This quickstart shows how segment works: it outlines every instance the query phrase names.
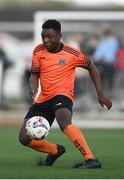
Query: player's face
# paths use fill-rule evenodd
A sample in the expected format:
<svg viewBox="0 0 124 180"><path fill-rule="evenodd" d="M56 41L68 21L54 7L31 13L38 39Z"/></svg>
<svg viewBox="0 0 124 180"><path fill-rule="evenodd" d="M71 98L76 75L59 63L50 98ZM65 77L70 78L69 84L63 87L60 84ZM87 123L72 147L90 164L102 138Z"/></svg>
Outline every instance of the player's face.
<svg viewBox="0 0 124 180"><path fill-rule="evenodd" d="M53 50L53 52L57 51L59 46L60 46L60 43L61 33L56 31L53 29L43 29L42 34L41 32L42 40L44 45L47 49L47 50L52 52Z"/></svg>

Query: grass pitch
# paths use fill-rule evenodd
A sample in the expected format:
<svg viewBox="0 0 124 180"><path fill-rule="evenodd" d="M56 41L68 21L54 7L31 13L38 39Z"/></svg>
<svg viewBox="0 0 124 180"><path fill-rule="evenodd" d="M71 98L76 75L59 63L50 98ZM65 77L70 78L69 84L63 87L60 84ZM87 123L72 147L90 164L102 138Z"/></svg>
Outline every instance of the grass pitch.
<svg viewBox="0 0 124 180"><path fill-rule="evenodd" d="M0 128L0 178L3 179L123 179L124 177L124 130L122 129L84 129L83 131L88 143L94 154L97 158L101 160L103 165L101 169L93 169L87 170L89 169L82 170L72 168L73 163L79 161L84 160L80 154L76 149L70 142L65 135L63 135L61 131L56 129L55 131L54 128L48 136L47 139L54 143L64 144L66 148L66 153L59 159L56 162L52 167L38 167L37 164L40 158L45 158L46 154L43 154L39 152L34 151L21 145L18 141L18 135L19 129L15 128Z"/></svg>

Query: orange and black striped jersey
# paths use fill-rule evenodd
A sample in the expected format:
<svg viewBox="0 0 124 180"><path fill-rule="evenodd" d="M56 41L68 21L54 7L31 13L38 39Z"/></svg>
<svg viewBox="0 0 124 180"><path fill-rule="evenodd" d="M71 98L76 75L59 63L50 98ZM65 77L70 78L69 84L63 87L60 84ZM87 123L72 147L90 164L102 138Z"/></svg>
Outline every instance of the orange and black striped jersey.
<svg viewBox="0 0 124 180"><path fill-rule="evenodd" d="M63 45L63 47L60 51L56 53L52 53L48 51L47 50L44 46L43 44L39 44L34 50L33 52L32 65L32 73L39 73L40 75L40 80L41 92L36 100L36 103L40 103L50 99L57 95L64 95L68 97L73 101L74 99L74 89L75 69L77 67L81 67L86 68L89 66L90 62L88 58L80 51L68 45Z"/></svg>

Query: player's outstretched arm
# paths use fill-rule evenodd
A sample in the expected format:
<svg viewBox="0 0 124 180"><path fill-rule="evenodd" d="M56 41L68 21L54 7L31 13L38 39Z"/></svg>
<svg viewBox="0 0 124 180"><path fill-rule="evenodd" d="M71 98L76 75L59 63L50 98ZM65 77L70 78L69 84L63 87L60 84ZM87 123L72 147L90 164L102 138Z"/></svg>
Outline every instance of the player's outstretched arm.
<svg viewBox="0 0 124 180"><path fill-rule="evenodd" d="M99 73L97 69L94 64L91 63L88 67L89 68L86 68L89 72L91 78L94 84L97 94L99 104L103 107L104 107L104 104L106 106L108 110L112 107L112 102L107 98L105 96L102 89L101 82L99 75Z"/></svg>
<svg viewBox="0 0 124 180"><path fill-rule="evenodd" d="M32 93L32 97L34 101L35 99L35 98L38 92L39 80L39 74L34 74L34 72L31 76L31 80L32 88L31 86Z"/></svg>

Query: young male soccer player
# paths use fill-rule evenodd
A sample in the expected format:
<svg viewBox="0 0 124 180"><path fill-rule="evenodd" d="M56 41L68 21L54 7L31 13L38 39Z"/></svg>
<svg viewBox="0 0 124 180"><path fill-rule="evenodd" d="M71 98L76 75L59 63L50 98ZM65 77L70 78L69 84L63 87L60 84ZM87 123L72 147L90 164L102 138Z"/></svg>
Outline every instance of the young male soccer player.
<svg viewBox="0 0 124 180"><path fill-rule="evenodd" d="M34 116L44 116L49 122L51 126L55 118L57 121L61 130L77 148L83 156L85 160L84 162L75 164L73 167L76 168L101 168L101 162L95 158L90 149L84 137L82 132L71 122L72 116L72 109L74 97L74 92L73 94L74 87L74 83L75 67L81 67L87 69L93 82L94 83L98 98L98 101L103 108L104 104L109 110L112 105L111 101L104 96L101 86L99 75L97 69L83 53L76 49L67 45L64 45L61 41L61 24L56 20L47 20L42 26L42 32L41 34L43 42L36 47L33 52L32 67L32 79L33 87L32 91L34 96L34 104L30 108L26 116L22 127L20 132L19 139L22 144L31 148L37 151L43 152L48 154L45 160L40 162L39 165L44 166L50 166L65 152L65 148L63 145L53 144L43 139L41 140L30 139L30 138L26 133L25 126L28 119ZM37 99L35 97L38 90L39 81L40 79L41 91Z"/></svg>

